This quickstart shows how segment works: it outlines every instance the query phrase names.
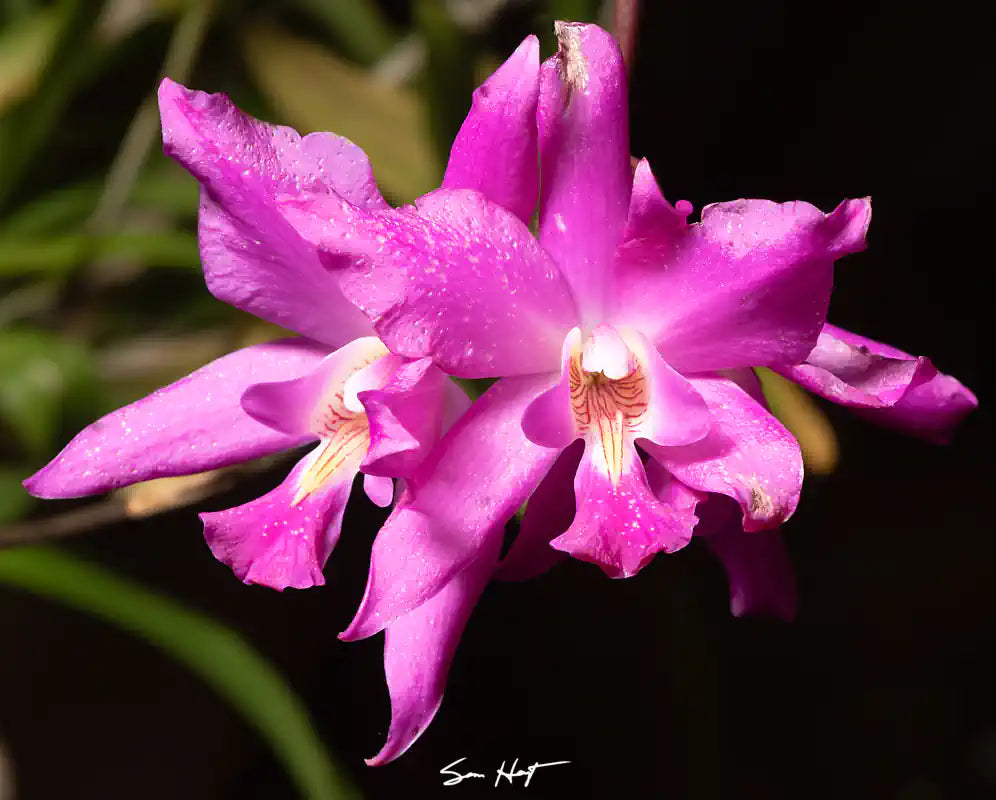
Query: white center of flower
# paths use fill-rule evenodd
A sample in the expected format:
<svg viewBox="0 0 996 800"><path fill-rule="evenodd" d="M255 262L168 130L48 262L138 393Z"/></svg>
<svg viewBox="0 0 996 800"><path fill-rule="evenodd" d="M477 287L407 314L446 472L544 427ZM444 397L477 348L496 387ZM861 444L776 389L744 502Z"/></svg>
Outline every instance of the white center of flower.
<svg viewBox="0 0 996 800"><path fill-rule="evenodd" d="M649 406L649 394L646 380L641 367L632 352L618 333L607 326L599 326L585 342L583 347L577 348L571 358L569 375L571 404L577 432L592 444L600 446L606 469L613 485L618 485L625 464L626 445L632 443L634 432L643 419Z"/></svg>

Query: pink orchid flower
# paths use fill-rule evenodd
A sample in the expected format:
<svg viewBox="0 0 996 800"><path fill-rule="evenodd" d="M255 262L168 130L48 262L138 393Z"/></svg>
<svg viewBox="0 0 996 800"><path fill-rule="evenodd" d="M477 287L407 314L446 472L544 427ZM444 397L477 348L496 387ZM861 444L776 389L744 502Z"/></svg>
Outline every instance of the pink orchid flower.
<svg viewBox="0 0 996 800"><path fill-rule="evenodd" d="M778 527L796 509L804 472L798 443L766 407L753 367L771 367L830 397L939 440L976 402L969 391L925 362L825 325L835 259L862 249L870 217L869 199L847 200L827 214L809 204L743 200L707 206L696 224L687 223L691 204L666 202L646 161L630 168L626 78L617 44L597 26L558 23L559 53L540 65L536 40L530 36L481 88L453 147L442 188L399 210L369 208L330 193L291 196L280 204L283 215L315 245L348 299L367 315L390 352L410 358L428 358L452 376L500 378L452 427L413 474L373 547L368 584L359 611L341 639L361 639L386 628L385 662L393 716L386 745L368 764L383 764L404 752L431 721L441 702L448 666L473 605L490 577L520 579L540 573L566 554L597 564L612 577L633 576L657 554L686 546L700 517L717 517L698 531L727 566L734 614L763 609L785 617L794 613L794 578L776 534L744 534ZM528 500L518 535L505 559L498 564L505 522ZM719 495L736 501L742 531L731 531ZM529 232L538 194L538 234Z"/></svg>
<svg viewBox="0 0 996 800"><path fill-rule="evenodd" d="M367 495L379 506L391 505L395 479L409 475L441 433L469 405L465 394L426 358L412 360L389 353L364 316L343 298L334 279L320 264L318 254L279 213L278 201L304 191L334 193L365 209L386 209L363 151L343 138L323 133L300 137L294 130L264 124L237 110L225 96L190 91L166 79L159 92L165 150L195 176L201 184L199 243L208 288L221 300L303 335L238 350L130 405L109 414L80 432L52 462L24 482L30 493L50 499L83 496L154 478L194 473L317 442L279 487L258 499L233 509L201 514L210 550L244 581L280 589L324 584L322 570L336 542L355 475L362 471Z"/></svg>

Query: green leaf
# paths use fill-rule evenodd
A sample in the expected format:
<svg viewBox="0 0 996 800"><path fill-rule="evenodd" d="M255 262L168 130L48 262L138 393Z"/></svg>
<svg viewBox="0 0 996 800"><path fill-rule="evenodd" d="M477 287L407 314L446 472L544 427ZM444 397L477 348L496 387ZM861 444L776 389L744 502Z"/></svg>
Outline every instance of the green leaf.
<svg viewBox="0 0 996 800"><path fill-rule="evenodd" d="M0 330L0 418L19 440L29 454L37 456L50 452L67 408L88 416L85 409L94 407L100 394L94 365L85 348L78 344L43 332L30 330Z"/></svg>
<svg viewBox="0 0 996 800"><path fill-rule="evenodd" d="M59 20L55 9L47 8L30 13L5 29L0 29L0 112L32 93L36 86L54 48L59 29Z"/></svg>
<svg viewBox="0 0 996 800"><path fill-rule="evenodd" d="M6 467L0 467L0 523L7 523L22 518L36 502L34 498L27 493L22 484L23 479L32 472L29 468Z"/></svg>
<svg viewBox="0 0 996 800"><path fill-rule="evenodd" d="M331 33L337 45L351 58L364 65L371 65L388 53L393 44L395 37L376 4L370 0L351 0L347 2L323 0L297 0L297 5L307 11Z"/></svg>
<svg viewBox="0 0 996 800"><path fill-rule="evenodd" d="M428 54L426 68L422 76L422 82L428 106L430 129L437 156L442 162L448 158L450 148L470 107L471 97L475 87L475 69L474 48L470 38L451 17L443 0L419 0L414 7L418 28L426 42Z"/></svg>
<svg viewBox="0 0 996 800"><path fill-rule="evenodd" d="M184 665L224 698L265 741L288 772L303 797L315 800L359 797L357 792L333 762L310 724L306 708L272 665L255 652L239 634L206 616L118 576L59 551L43 548L21 548L0 552L0 581L86 612L143 639Z"/></svg>
<svg viewBox="0 0 996 800"><path fill-rule="evenodd" d="M368 154L379 184L398 201L407 202L437 186L441 174L427 134L423 111L413 91L379 83L363 70L345 62L320 46L277 30L272 27L248 29L243 41L246 61L254 80L283 123L293 125L303 132L330 131L352 140Z"/></svg>
<svg viewBox="0 0 996 800"><path fill-rule="evenodd" d="M97 259L108 258L126 259L145 266L195 268L200 264L196 234L182 231L123 231L109 234L77 233L60 236L0 236L0 277L27 275L36 273L61 275L81 265Z"/></svg>

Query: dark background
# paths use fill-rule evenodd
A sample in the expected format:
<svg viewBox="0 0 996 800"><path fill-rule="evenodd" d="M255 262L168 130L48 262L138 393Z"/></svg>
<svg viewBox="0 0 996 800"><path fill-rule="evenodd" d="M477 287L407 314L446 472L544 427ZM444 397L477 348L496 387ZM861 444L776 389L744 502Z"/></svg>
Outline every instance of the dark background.
<svg viewBox="0 0 996 800"><path fill-rule="evenodd" d="M799 511L783 531L799 578L799 619L793 624L730 617L722 569L699 545L655 561L634 579L610 582L593 566L571 562L527 584L493 584L472 618L453 666L443 707L430 729L400 761L376 770L362 766L382 743L389 717L379 638L349 645L337 641L361 596L379 512L357 494L322 589L281 594L240 584L207 552L193 509L105 529L68 547L227 620L277 664L308 703L322 735L368 796L731 797L983 798L996 796L996 612L996 544L989 519L993 472L990 338L993 162L992 17L951 2L920 10L901 2L646 2L632 89L632 152L649 158L669 200L689 199L697 206L743 196L807 200L827 210L844 197L874 196L869 250L839 262L831 321L932 359L978 393L981 405L949 447L935 447L882 431L827 405L841 443L842 461L833 476L808 479ZM14 764L20 798L268 798L293 796L283 773L254 734L198 680L141 642L80 614L6 589L0 592L0 736ZM468 785L442 790L438 769L460 757L489 775L505 759L573 762L538 773L528 791ZM524 7L504 13L488 35L510 47L548 21ZM148 87L139 75L88 96L92 112L133 105ZM217 509L253 498L282 478L282 467L210 503Z"/></svg>

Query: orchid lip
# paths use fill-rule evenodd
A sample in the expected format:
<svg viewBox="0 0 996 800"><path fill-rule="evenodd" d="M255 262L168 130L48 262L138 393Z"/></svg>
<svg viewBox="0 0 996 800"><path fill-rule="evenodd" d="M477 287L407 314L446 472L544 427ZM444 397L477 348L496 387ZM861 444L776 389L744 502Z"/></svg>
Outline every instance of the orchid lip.
<svg viewBox="0 0 996 800"><path fill-rule="evenodd" d="M378 383L379 364L388 352L384 344L374 337L367 337L351 343L357 352L345 372L333 377L317 400L311 415L309 428L321 441L308 457L299 477L297 490L291 504L296 506L345 471L354 472L358 470L369 448L371 438L368 418L357 398L357 391L374 386Z"/></svg>
<svg viewBox="0 0 996 800"><path fill-rule="evenodd" d="M642 367L620 334L609 326L598 326L581 347L575 349L571 356L569 368L570 402L577 433L593 444L598 445L605 468L614 486L618 486L626 460L626 446L631 443L647 412L650 401L647 382Z"/></svg>

